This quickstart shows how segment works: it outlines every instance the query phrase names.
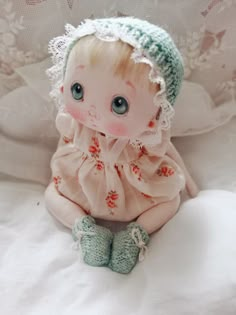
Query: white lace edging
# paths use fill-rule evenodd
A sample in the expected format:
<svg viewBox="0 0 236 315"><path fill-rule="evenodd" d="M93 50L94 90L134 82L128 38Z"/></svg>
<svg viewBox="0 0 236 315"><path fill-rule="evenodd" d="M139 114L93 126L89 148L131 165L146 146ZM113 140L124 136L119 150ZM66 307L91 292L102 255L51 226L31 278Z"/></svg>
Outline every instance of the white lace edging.
<svg viewBox="0 0 236 315"><path fill-rule="evenodd" d="M46 71L52 83L52 90L50 94L58 106L59 110L63 110L63 102L60 88L63 83L64 69L66 62L68 51L73 42L85 36L94 34L98 39L106 41L116 41L120 40L129 44L133 47L135 47L131 58L133 59L135 63L147 63L151 68L149 75L149 80L154 83L159 84L160 90L154 95L154 103L158 108L161 107L161 113L159 118L158 127L153 131L146 132L145 137L147 141L147 134L149 137L149 145L153 145L157 143L157 137L160 137L161 130L166 130L170 128L172 119L174 115L174 110L166 98L166 87L164 79L160 76L160 72L159 70L152 61L150 57L145 54L139 42L131 35L126 25L119 26L115 23L108 28L106 23L102 24L94 20L86 20L76 28L68 23L65 27L65 34L52 39L49 43L49 51L52 55L53 66ZM143 142L144 139L134 140L134 143Z"/></svg>

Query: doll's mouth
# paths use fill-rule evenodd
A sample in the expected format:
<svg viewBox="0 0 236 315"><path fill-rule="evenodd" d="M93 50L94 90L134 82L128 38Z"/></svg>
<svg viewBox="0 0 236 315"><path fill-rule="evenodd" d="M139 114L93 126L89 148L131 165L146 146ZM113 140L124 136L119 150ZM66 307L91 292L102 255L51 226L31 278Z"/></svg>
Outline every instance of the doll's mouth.
<svg viewBox="0 0 236 315"><path fill-rule="evenodd" d="M97 127L97 122L95 118L91 117L90 118L89 120L88 118L88 124L89 122L90 126L95 127Z"/></svg>
<svg viewBox="0 0 236 315"><path fill-rule="evenodd" d="M96 108L94 105L91 105L90 109L88 111L88 116L92 122L92 120L98 120L100 119L100 115L97 113Z"/></svg>

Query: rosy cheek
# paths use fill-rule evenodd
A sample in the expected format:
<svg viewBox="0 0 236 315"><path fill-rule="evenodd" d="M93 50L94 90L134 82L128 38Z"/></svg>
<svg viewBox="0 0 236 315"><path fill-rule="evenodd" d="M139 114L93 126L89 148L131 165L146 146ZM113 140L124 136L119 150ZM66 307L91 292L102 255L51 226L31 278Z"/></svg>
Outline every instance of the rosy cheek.
<svg viewBox="0 0 236 315"><path fill-rule="evenodd" d="M87 113L83 111L78 109L79 108L74 108L73 106L67 105L66 104L66 109L68 113L70 113L71 116L75 119L83 123L84 122L86 121L87 117Z"/></svg>
<svg viewBox="0 0 236 315"><path fill-rule="evenodd" d="M111 122L106 125L106 131L110 134L116 136L128 136L129 132L128 133L128 128L123 123L119 123Z"/></svg>

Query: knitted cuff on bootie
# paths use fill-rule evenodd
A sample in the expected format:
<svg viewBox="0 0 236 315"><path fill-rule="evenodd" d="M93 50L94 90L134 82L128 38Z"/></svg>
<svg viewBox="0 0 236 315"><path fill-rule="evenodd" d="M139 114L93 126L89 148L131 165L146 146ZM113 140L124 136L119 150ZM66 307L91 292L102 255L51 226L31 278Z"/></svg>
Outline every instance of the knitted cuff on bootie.
<svg viewBox="0 0 236 315"><path fill-rule="evenodd" d="M141 261L144 259L145 252L147 249L146 245L147 245L149 240L149 236L147 233L138 223L133 222L128 225L126 230L121 231L115 234L113 241L111 259L109 263L109 267L114 271L125 274L130 272L136 264L138 259Z"/></svg>
<svg viewBox="0 0 236 315"><path fill-rule="evenodd" d="M111 246L113 238L113 235L110 230L102 226L96 225L94 218L90 216L86 216L81 219L77 219L72 229L72 234L74 241L78 242L83 255L84 262L92 266L103 266L108 265L110 257Z"/></svg>

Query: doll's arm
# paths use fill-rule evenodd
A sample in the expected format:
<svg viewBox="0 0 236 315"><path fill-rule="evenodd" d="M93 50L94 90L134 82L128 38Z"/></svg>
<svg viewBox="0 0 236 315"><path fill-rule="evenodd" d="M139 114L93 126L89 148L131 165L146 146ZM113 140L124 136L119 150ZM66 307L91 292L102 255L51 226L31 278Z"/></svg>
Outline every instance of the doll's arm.
<svg viewBox="0 0 236 315"><path fill-rule="evenodd" d="M52 182L47 188L45 192L45 204L48 211L52 213L62 224L69 228L72 228L74 224L76 219L78 218L86 215L84 211L77 205L65 197L59 194L59 193Z"/></svg>
<svg viewBox="0 0 236 315"><path fill-rule="evenodd" d="M168 146L166 154L174 160L182 169L184 173L186 180L186 189L188 193L191 197L196 197L199 192L199 189L197 185L189 173L180 155L174 146L170 141Z"/></svg>
<svg viewBox="0 0 236 315"><path fill-rule="evenodd" d="M73 118L72 118L70 114L62 112L63 113L59 112L57 115L56 120L56 127L60 134L62 138L63 138L68 141L70 141L74 136L75 126L75 122ZM77 123L77 127L78 129L78 125Z"/></svg>

